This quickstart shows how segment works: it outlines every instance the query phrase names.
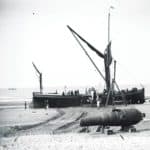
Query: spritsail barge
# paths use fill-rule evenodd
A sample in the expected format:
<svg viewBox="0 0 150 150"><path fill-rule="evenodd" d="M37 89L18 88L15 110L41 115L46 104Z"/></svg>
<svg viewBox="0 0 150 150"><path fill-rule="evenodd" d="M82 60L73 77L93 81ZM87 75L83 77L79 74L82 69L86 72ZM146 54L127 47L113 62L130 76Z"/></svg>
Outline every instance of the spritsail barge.
<svg viewBox="0 0 150 150"><path fill-rule="evenodd" d="M116 81L116 60L114 60L114 72L113 79L111 79L111 76L110 67L112 63L113 59L111 52L111 42L108 37L108 44L104 52L104 54L102 53L98 50L92 45L88 42L75 31L69 26L67 26L76 40L90 60L100 75L103 79L105 83L106 87L103 92L98 95L97 102L98 100L101 104L106 106L107 105L120 104L124 103L125 104L141 104L145 102L145 89L143 88L139 89L135 88L133 88L130 90L120 90L120 89ZM98 56L104 60L105 76L103 75L92 59L80 41L84 42L91 50L95 52ZM96 103L96 99L95 101L92 103Z"/></svg>
<svg viewBox="0 0 150 150"><path fill-rule="evenodd" d="M82 103L83 102L87 100L88 98L88 96L86 95L80 94L79 91L80 90L70 91L70 93L66 93L64 92L61 94L56 93L58 92L54 93L44 93L43 91L42 78L42 74L39 70L34 63L32 63L34 68L35 68L36 71L39 75L40 91L41 92L33 92L33 99L32 97L33 106L34 108L38 108L55 107L65 107L76 106L80 106Z"/></svg>

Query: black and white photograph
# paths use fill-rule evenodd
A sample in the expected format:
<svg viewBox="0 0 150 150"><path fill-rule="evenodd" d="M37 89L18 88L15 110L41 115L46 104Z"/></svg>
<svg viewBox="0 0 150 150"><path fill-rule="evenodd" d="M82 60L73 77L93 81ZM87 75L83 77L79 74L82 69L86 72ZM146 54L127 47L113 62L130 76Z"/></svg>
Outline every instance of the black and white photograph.
<svg viewBox="0 0 150 150"><path fill-rule="evenodd" d="M150 144L150 70L149 66L150 62L150 0L44 0L0 0L0 87L0 150L95 150L149 150Z"/></svg>

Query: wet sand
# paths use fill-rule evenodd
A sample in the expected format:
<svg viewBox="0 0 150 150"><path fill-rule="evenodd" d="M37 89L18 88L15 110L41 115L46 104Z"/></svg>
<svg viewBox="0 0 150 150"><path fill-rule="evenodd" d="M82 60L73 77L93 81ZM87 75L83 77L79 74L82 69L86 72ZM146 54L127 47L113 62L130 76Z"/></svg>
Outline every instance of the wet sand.
<svg viewBox="0 0 150 150"><path fill-rule="evenodd" d="M0 149L17 150L17 149L21 150L30 149L28 150L40 149L38 150L45 149L50 149L54 150L61 149L63 150L67 148L71 150L78 149L94 149L92 150L100 149L104 150L115 149L140 149L149 149L150 143L150 104L145 104L141 105L131 105L127 107L133 107L137 108L144 113L146 113L146 117L145 120L136 125L137 132L134 133L122 132L119 131L120 127L114 127L115 134L111 135L102 134L96 131L97 127L89 127L89 133L84 132L81 133L82 129L79 125L80 119L86 116L93 116L99 113L104 110L104 108L96 109L98 108L82 107L71 107L67 108L55 109L50 108L46 110L47 109L18 109L0 110L0 128L1 132L0 145ZM107 107L107 111L111 110L111 107ZM122 108L125 106L118 106ZM2 131L7 130L2 133Z"/></svg>

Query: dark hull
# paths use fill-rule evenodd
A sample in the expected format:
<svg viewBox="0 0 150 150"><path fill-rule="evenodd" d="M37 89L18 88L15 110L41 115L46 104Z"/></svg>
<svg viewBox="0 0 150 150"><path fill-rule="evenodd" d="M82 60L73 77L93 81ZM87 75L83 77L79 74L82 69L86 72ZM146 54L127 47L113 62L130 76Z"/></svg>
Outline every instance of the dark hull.
<svg viewBox="0 0 150 150"><path fill-rule="evenodd" d="M95 104L92 106L96 105L96 99L91 102L90 102L87 100L91 97L90 96L82 95L67 95L49 94L41 94L37 92L33 92L33 107L36 108L43 108L47 106L50 107L63 107L80 106L86 104ZM123 89L122 94L120 92L116 92L114 96L110 95L109 102L108 100L108 105L119 104L125 104L123 103L130 104L143 104L145 101L145 95L144 88L142 89L137 89L135 88L131 90L124 90ZM105 105L107 100L107 95L106 93L102 93L99 95L100 103L101 105ZM124 100L123 98L124 96Z"/></svg>
<svg viewBox="0 0 150 150"><path fill-rule="evenodd" d="M145 93L144 88L140 89L134 88L131 90L123 90L120 92L116 92L113 96L111 95L109 100L108 103L108 104L112 105L113 104L120 104L124 103L129 104L143 104L145 101ZM105 93L101 93L103 94L100 94L101 102L101 104L105 104L106 103L107 95Z"/></svg>
<svg viewBox="0 0 150 150"><path fill-rule="evenodd" d="M80 106L84 98L85 100L86 98L87 97L80 95L66 95L50 94L42 94L34 92L33 93L33 107L36 108L42 108L47 106L50 107L65 107L76 106Z"/></svg>

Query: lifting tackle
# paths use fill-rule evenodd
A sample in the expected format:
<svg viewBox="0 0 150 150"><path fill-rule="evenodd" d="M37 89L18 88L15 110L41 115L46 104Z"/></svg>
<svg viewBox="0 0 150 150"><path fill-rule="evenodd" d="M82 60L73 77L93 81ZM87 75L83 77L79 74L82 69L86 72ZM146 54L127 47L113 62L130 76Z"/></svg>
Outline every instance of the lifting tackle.
<svg viewBox="0 0 150 150"><path fill-rule="evenodd" d="M38 69L34 63L32 61L33 66L38 74L39 74L39 79L40 89L40 93L44 92L43 91L42 78L42 74Z"/></svg>

